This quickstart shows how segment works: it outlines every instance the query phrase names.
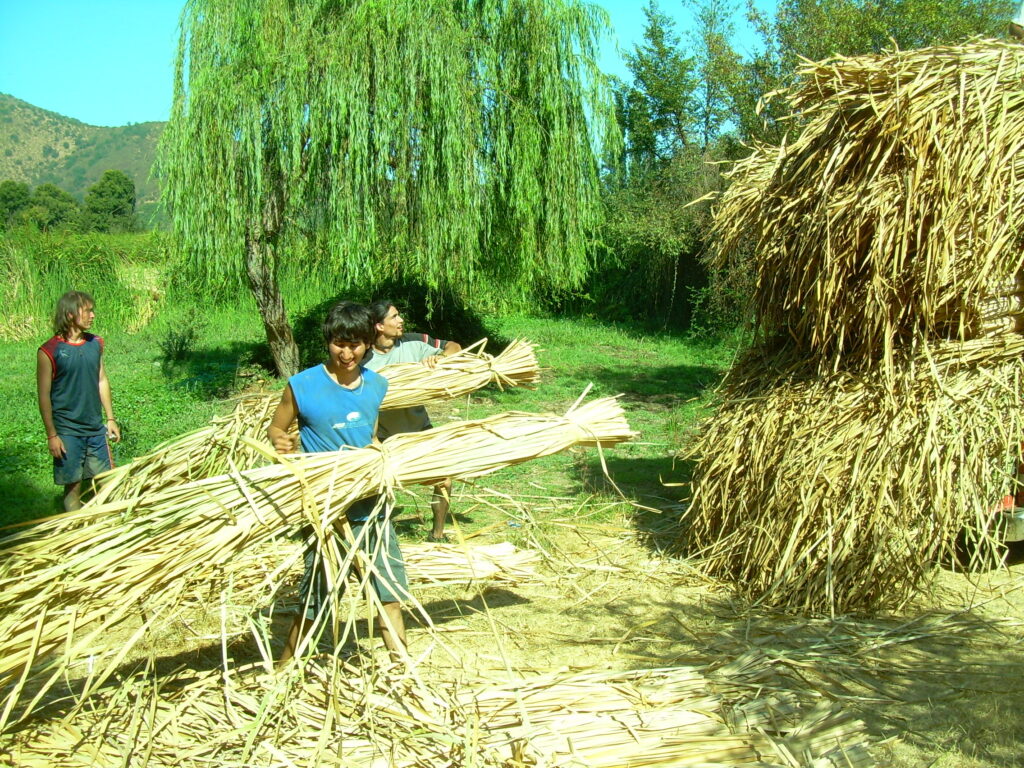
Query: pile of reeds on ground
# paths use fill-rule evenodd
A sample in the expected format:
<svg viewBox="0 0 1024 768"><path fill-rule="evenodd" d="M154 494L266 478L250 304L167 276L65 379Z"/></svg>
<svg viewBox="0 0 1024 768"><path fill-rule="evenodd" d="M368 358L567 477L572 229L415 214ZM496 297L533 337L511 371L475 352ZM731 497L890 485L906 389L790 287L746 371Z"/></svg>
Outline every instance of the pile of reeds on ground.
<svg viewBox="0 0 1024 768"><path fill-rule="evenodd" d="M341 662L312 660L295 676L258 674L261 667L180 673L158 680L141 674L112 689L71 720L39 718L13 735L12 754L18 765L64 767L118 764L134 767L332 765L397 766L452 765L509 766L692 766L764 766L869 768L875 764L867 748L863 725L834 706L801 707L794 696L776 691L772 666L753 655L713 670L696 666L523 676L506 674L503 679L423 683L402 670L368 671Z"/></svg>
<svg viewBox="0 0 1024 768"><path fill-rule="evenodd" d="M1024 338L1010 344L970 342L973 347L1007 354L1000 363L918 358L897 362L892 379L841 372L824 376L809 374L801 364L779 371L777 359L759 360L749 355L722 389L724 402L694 448L702 455L694 473L690 545L701 550L711 572L731 579L750 597L801 611L869 611L879 606L898 607L913 596L927 570L939 562L956 563L959 537L964 529L977 532L973 557L981 564L993 562L1000 552L989 527L993 502L1009 485L1007 457L1015 451L1024 432L1024 415L1019 406Z"/></svg>
<svg viewBox="0 0 1024 768"><path fill-rule="evenodd" d="M298 597L281 591L281 584L298 585L302 572L302 561L296 557L300 547L299 541L294 539L278 539L256 548L237 553L230 570L230 580L192 581L190 590L185 590L183 604L207 613L210 605L223 603L233 626L274 601L279 609L298 609ZM403 543L401 548L409 582L413 589L443 586L499 585L508 586L536 581L539 577L535 568L541 558L539 550L518 548L508 541L484 545L466 542L461 544L421 543ZM287 563L291 566L282 570L282 563Z"/></svg>
<svg viewBox="0 0 1024 768"><path fill-rule="evenodd" d="M248 395L240 399L231 414L214 420L207 426L168 441L152 452L94 478L98 489L92 503L105 503L155 493L181 483L249 469L267 463L265 453L246 439L265 442L267 430L281 395L277 392ZM501 388L535 385L541 379L534 344L524 340L515 340L496 357L483 352L486 340L481 340L455 355L439 359L435 368L429 369L418 363L387 366L380 372L390 381L382 409L392 409L428 404L463 396L491 384Z"/></svg>
<svg viewBox="0 0 1024 768"><path fill-rule="evenodd" d="M333 532L337 521L351 537L343 512L356 500L381 493L386 500L399 487L420 484L434 485L446 477L464 480L487 475L508 466L578 446L607 446L633 438L618 401L609 397L574 406L563 416L513 412L475 421L455 422L421 433L396 435L378 447L277 458L280 463L179 485L152 495L88 507L48 521L44 537L34 530L9 538L0 554L0 676L5 705L0 715L0 730L32 678L49 658L49 676L40 682L21 714L26 716L75 660L88 656L91 670L81 692L84 697L99 686L148 632L173 620L197 585L229 584L246 561L235 556L310 525L307 541L316 542L330 585L346 579L358 561L360 586L372 604L377 594L367 586L375 568L358 547L341 548ZM334 603L330 612L336 641L343 642L358 620L354 606L345 614ZM130 638L116 637L110 631L132 619L139 627ZM268 577L275 586L301 553L297 552Z"/></svg>
<svg viewBox="0 0 1024 768"><path fill-rule="evenodd" d="M1021 413L1021 273L1024 251L1024 46L979 40L964 45L806 63L788 98L795 135L780 147L760 147L739 165L715 215L719 265L744 257L757 276L753 304L758 340L726 376L719 408L691 453L697 458L685 545L706 555L711 574L733 578L741 591L768 604L808 611L868 610L905 603L938 557L951 557L960 532L981 543L974 559L991 563L999 551L991 536L991 507L1009 489L1009 469L1023 435Z"/></svg>

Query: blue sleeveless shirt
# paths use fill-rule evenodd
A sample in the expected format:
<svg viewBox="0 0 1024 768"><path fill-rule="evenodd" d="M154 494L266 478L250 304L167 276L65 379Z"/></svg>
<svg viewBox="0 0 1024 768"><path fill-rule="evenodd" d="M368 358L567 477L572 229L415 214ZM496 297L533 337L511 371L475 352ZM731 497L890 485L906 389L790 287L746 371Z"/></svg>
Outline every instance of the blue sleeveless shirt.
<svg viewBox="0 0 1024 768"><path fill-rule="evenodd" d="M333 380L322 364L294 375L288 380L297 406L300 437L303 449L308 452L326 452L347 448L362 448L371 444L380 406L388 387L388 380L372 371L361 368L362 383L354 389L345 388ZM376 497L358 500L346 511L350 522L366 521L372 513L376 503Z"/></svg>
<svg viewBox="0 0 1024 768"><path fill-rule="evenodd" d="M388 381L377 373L361 368L362 382L354 389L348 389L338 384L327 372L322 364L296 374L288 380L297 406L300 437L303 449L308 452L334 451L344 447L361 448L371 443L381 403L387 390Z"/></svg>

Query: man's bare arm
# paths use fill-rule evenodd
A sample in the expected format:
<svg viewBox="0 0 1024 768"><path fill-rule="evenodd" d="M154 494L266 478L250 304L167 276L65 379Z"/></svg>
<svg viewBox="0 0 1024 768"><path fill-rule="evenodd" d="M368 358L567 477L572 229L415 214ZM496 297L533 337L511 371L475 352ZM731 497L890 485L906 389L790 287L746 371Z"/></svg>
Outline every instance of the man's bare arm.
<svg viewBox="0 0 1024 768"><path fill-rule="evenodd" d="M52 362L45 352L40 349L37 353L37 363L36 370L38 401L38 407L46 432L48 451L55 458L61 458L65 453L65 448L61 438L57 435L52 416L52 404L50 398L53 374Z"/></svg>
<svg viewBox="0 0 1024 768"><path fill-rule="evenodd" d="M277 452L282 454L293 452L297 449L296 440L289 433L292 424L297 417L297 406L290 385L287 385L283 393L281 400L275 412L268 430L268 438Z"/></svg>
<svg viewBox="0 0 1024 768"><path fill-rule="evenodd" d="M121 438L119 427L114 417L112 405L112 399L111 388L105 370L103 359L101 356L99 371L99 395L102 406L104 410L108 435L113 442L119 442Z"/></svg>

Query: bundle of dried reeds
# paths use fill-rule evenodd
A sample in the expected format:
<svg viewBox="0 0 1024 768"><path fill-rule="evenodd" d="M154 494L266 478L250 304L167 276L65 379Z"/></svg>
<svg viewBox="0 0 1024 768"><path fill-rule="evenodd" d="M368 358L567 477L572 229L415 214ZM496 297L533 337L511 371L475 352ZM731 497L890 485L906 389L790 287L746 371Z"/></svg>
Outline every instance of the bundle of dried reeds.
<svg viewBox="0 0 1024 768"><path fill-rule="evenodd" d="M455 765L618 766L766 766L867 768L875 764L866 748L863 725L835 708L808 709L750 682L771 680L769 665L742 659L710 674L702 668L684 667L546 675L492 682L422 685L407 677L369 677L353 667L308 665L301 681L218 671L164 679L159 687L144 677L134 678L73 720L35 723L16 735L13 753L19 765L78 766L115 763L130 766L271 766L299 764L389 766Z"/></svg>
<svg viewBox="0 0 1024 768"><path fill-rule="evenodd" d="M172 618L196 583L229 583L237 566L236 555L312 523L318 540L325 540L332 525L355 500L412 484L435 484L447 477L464 480L489 474L511 465L582 445L601 446L628 440L633 435L615 398L606 398L573 407L564 417L514 412L476 421L451 423L422 433L396 435L379 447L281 458L281 463L176 486L154 495L93 506L50 521L45 539L26 534L10 539L0 555L0 685L22 678L5 692L6 705L0 723L8 716L37 660L53 652L65 663L85 653L99 659L84 689L89 690L111 673L144 633ZM130 618L138 618L144 608L141 628L128 641L119 640L115 651L109 647L110 630ZM334 579L344 579L358 550L327 563ZM39 691L37 699L61 674L61 664Z"/></svg>
<svg viewBox="0 0 1024 768"><path fill-rule="evenodd" d="M1024 374L1024 338L982 339L896 363L891 378L843 372L827 376L809 375L800 359L787 369L778 358L760 359L751 354L731 371L723 391L724 402L692 450L701 457L694 473L687 545L703 551L711 574L729 578L749 597L792 610L846 612L898 606L910 598L937 560L956 562L956 537L966 530L976 542L975 561L992 565L999 555L991 526L991 503L1005 492L1011 467L1006 458L1015 452L1024 430L1019 394Z"/></svg>
<svg viewBox="0 0 1024 768"><path fill-rule="evenodd" d="M987 331L984 301L1017 276L1024 261L1021 236L1024 219L1024 89L1024 46L979 40L962 45L804 63L794 87L778 96L788 102L800 133L780 147L763 146L737 165L715 217L719 267L738 255L755 270L754 314L765 337L784 337L824 371L891 362L899 347L919 336L935 339L968 339Z"/></svg>
<svg viewBox="0 0 1024 768"><path fill-rule="evenodd" d="M1021 440L1019 301L1024 250L1024 47L978 40L965 45L805 63L788 98L799 134L781 147L761 147L738 166L715 217L720 267L743 252L756 273L754 309L760 334L756 346L732 368L722 392L722 404L699 441L687 544L703 550L714 573L731 576L749 596L792 609L819 611L866 610L906 602L937 557L951 557L956 537L966 527L979 542L978 561L993 559L988 510L1009 488L1008 468Z"/></svg>
<svg viewBox="0 0 1024 768"><path fill-rule="evenodd" d="M234 471L242 471L266 463L265 453L242 438L263 442L280 394L275 392L248 395L240 399L230 415L213 420L209 425L166 442L152 452L96 477L97 492L92 503L100 504L158 492L178 483L194 481ZM382 369L381 374L389 379L389 388L381 408L393 409L422 405L463 396L491 384L501 388L533 385L541 380L534 345L526 340L514 340L500 355L492 356L484 352L485 338L453 356L440 358L435 368L427 369L421 364L398 364Z"/></svg>
<svg viewBox="0 0 1024 768"><path fill-rule="evenodd" d="M504 584L514 584L537 579L538 575L534 568L541 555L536 550L520 549L508 541L493 544L464 547L452 544L424 544L403 546L403 553L409 573L410 582L431 586L485 582Z"/></svg>

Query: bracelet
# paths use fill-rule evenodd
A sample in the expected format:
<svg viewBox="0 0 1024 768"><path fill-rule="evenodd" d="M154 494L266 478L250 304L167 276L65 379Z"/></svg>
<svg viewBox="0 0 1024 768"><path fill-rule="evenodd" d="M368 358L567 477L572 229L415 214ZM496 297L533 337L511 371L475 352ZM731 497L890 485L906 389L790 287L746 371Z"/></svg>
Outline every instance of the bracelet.
<svg viewBox="0 0 1024 768"><path fill-rule="evenodd" d="M116 424L116 420L114 417L110 417L106 419L107 422L114 421Z"/></svg>
<svg viewBox="0 0 1024 768"><path fill-rule="evenodd" d="M52 435L48 435L47 438L49 440L59 436L56 433Z"/></svg>

